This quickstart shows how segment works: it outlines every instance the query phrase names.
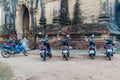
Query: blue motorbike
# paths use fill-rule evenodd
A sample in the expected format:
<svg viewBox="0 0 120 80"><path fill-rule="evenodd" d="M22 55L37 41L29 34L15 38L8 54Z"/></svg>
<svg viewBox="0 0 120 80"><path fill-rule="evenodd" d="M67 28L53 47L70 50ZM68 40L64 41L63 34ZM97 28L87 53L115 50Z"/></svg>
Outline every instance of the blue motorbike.
<svg viewBox="0 0 120 80"><path fill-rule="evenodd" d="M20 41L21 40L18 40L14 43L2 43L1 46L2 47L1 54L4 58L9 58L12 54L14 56L16 54L20 54L22 52L26 57L27 55L27 53L22 44Z"/></svg>

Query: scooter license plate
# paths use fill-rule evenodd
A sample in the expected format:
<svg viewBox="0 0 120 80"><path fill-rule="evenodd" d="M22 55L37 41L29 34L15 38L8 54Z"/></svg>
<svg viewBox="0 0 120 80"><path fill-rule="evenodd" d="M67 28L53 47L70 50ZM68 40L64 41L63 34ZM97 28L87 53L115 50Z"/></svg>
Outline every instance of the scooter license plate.
<svg viewBox="0 0 120 80"><path fill-rule="evenodd" d="M107 52L112 52L112 49L107 49Z"/></svg>
<svg viewBox="0 0 120 80"><path fill-rule="evenodd" d="M69 51L65 50L64 49L63 53L67 53Z"/></svg>
<svg viewBox="0 0 120 80"><path fill-rule="evenodd" d="M44 51L40 51L40 53L44 53L46 51L42 50Z"/></svg>
<svg viewBox="0 0 120 80"><path fill-rule="evenodd" d="M90 50L89 53L94 53L94 50Z"/></svg>

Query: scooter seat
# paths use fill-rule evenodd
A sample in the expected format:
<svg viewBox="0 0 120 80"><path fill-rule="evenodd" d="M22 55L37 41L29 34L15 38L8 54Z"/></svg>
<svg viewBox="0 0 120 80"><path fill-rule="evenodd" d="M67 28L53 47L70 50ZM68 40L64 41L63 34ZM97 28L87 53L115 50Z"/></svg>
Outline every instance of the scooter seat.
<svg viewBox="0 0 120 80"><path fill-rule="evenodd" d="M6 44L6 46L13 46L13 44Z"/></svg>

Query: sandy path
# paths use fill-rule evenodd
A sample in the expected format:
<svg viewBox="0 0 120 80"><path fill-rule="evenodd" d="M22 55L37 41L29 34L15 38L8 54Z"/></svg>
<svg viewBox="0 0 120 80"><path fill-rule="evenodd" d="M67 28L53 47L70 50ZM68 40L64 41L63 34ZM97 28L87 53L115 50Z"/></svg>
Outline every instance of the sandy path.
<svg viewBox="0 0 120 80"><path fill-rule="evenodd" d="M15 76L13 80L120 80L120 55L115 54L113 59L111 60L113 61L108 61L104 54L97 54L97 57L96 55L95 60L91 60L85 53L87 53L88 52L78 51L72 51L72 53L71 57L68 62L62 59L60 51L53 51L53 55L54 55L52 59L47 58L47 61L45 62L43 62L39 55L39 51L37 50L34 51L31 51L28 57L23 56L22 54L20 55L16 55L13 57L6 59L1 57L1 54L0 57L0 61L1 61L7 64L11 67L15 74ZM82 54L79 54L80 53Z"/></svg>

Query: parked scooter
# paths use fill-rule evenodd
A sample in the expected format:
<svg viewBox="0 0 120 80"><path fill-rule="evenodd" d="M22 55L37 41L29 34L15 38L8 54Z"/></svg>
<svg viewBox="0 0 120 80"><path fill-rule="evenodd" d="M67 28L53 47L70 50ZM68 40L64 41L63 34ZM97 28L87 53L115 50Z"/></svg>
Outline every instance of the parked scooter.
<svg viewBox="0 0 120 80"><path fill-rule="evenodd" d="M65 39L62 39L61 44L62 42L62 52L63 58L67 59L65 60L67 61L70 55L69 46L68 41L65 37Z"/></svg>
<svg viewBox="0 0 120 80"><path fill-rule="evenodd" d="M69 57L69 55L68 46L63 46L62 48L62 52L63 58L67 59L65 60L67 61Z"/></svg>
<svg viewBox="0 0 120 80"><path fill-rule="evenodd" d="M15 41L11 41L11 43L2 43L1 45L2 47L1 54L4 58L8 58L12 55L19 54L22 52L26 57L27 55L27 53L22 44L20 41L21 40L17 40L14 42Z"/></svg>
<svg viewBox="0 0 120 80"><path fill-rule="evenodd" d="M113 54L114 54L113 50L114 44L112 40L110 39L105 40L107 41L107 42L104 47L106 51L105 55L106 53L106 56L110 59L108 60L112 60Z"/></svg>
<svg viewBox="0 0 120 80"><path fill-rule="evenodd" d="M42 44L39 46L40 50L40 55L44 62L46 59L46 47Z"/></svg>
<svg viewBox="0 0 120 80"><path fill-rule="evenodd" d="M94 58L96 54L96 46L94 42L94 35L93 33L89 39L88 38L89 44L89 51L88 52L91 59L95 59Z"/></svg>
<svg viewBox="0 0 120 80"><path fill-rule="evenodd" d="M40 55L43 60L44 61L45 61L47 56L50 58L52 58L51 49L49 44L45 39L40 41L41 43L39 47L40 49Z"/></svg>
<svg viewBox="0 0 120 80"><path fill-rule="evenodd" d="M45 39L43 43L43 44L46 48L46 53L49 58L52 58L51 47L48 41L48 39Z"/></svg>
<svg viewBox="0 0 120 80"><path fill-rule="evenodd" d="M106 54L110 61L112 59L113 55L113 48L112 44L108 44L106 47Z"/></svg>
<svg viewBox="0 0 120 80"><path fill-rule="evenodd" d="M95 55L96 55L95 46L91 45L89 47L89 57L90 55L91 59L94 59Z"/></svg>
<svg viewBox="0 0 120 80"><path fill-rule="evenodd" d="M94 42L92 41L90 41L89 44L89 52L88 50L90 58L93 59L94 59L94 58L96 54L96 46Z"/></svg>

